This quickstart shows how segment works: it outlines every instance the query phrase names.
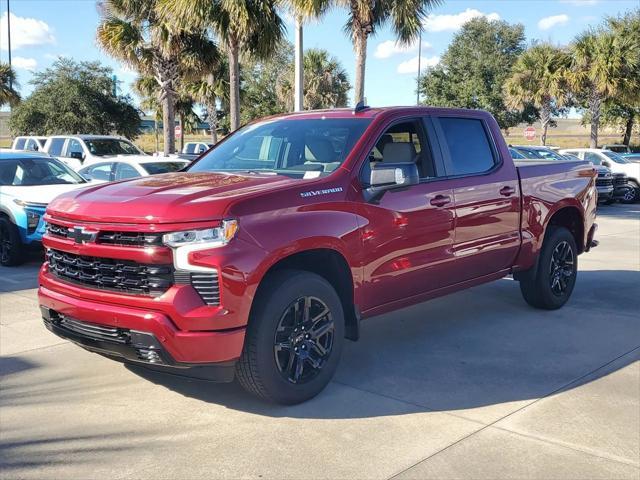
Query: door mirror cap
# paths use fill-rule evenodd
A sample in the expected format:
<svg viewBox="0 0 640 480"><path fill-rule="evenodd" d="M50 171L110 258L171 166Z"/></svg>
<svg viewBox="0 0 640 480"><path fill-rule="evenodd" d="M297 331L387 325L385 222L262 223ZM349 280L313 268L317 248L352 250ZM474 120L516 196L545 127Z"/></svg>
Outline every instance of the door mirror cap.
<svg viewBox="0 0 640 480"><path fill-rule="evenodd" d="M602 165L606 167L610 167L611 165L612 164L608 161L604 161L603 160Z"/></svg>
<svg viewBox="0 0 640 480"><path fill-rule="evenodd" d="M371 172L369 186L365 190L365 197L368 203L377 203L387 191L403 189L419 184L419 174L417 165L414 163L379 163L371 168Z"/></svg>
<svg viewBox="0 0 640 480"><path fill-rule="evenodd" d="M77 151L75 152L70 152L70 157L76 159L83 161L84 159L84 154L81 152L77 152Z"/></svg>

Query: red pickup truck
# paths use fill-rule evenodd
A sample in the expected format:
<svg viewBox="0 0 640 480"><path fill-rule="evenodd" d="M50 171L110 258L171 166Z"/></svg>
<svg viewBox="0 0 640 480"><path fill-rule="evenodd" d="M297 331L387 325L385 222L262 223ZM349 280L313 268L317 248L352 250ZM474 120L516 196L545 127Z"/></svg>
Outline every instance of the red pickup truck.
<svg viewBox="0 0 640 480"><path fill-rule="evenodd" d="M514 163L495 120L487 112L429 108L362 108L351 110L315 111L279 116L252 123L229 136L183 172L93 186L58 197L47 208L46 259L40 273L39 301L46 326L53 332L94 352L152 368L223 381L238 379L247 390L266 400L288 404L304 401L321 392L335 372L345 339L358 340L360 320L513 274L527 303L540 309L558 309L569 299L576 281L578 256L595 245L596 175L591 163L547 161Z"/></svg>

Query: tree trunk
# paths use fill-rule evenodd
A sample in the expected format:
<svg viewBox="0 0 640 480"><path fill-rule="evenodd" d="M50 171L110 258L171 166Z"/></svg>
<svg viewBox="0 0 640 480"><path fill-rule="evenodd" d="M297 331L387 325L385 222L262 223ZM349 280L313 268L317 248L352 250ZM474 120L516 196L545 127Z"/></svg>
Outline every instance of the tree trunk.
<svg viewBox="0 0 640 480"><path fill-rule="evenodd" d="M230 39L228 47L230 87L230 131L232 132L238 129L240 125L240 86L239 63L239 46L236 39Z"/></svg>
<svg viewBox="0 0 640 480"><path fill-rule="evenodd" d="M623 141L623 145L629 146L631 139L634 124L635 116L633 112L631 112L629 118L627 119Z"/></svg>
<svg viewBox="0 0 640 480"><path fill-rule="evenodd" d="M598 92L592 91L591 96L589 100L589 106L591 117L590 147L591 148L597 148L598 144L598 137L600 120L601 112L601 98Z"/></svg>
<svg viewBox="0 0 640 480"><path fill-rule="evenodd" d="M540 119L542 128L541 143L542 146L546 146L547 133L549 124L551 119L551 109L550 104L545 102L545 103L540 110Z"/></svg>
<svg viewBox="0 0 640 480"><path fill-rule="evenodd" d="M159 134L158 123L158 119L157 112L154 121L155 144L155 152L159 152Z"/></svg>
<svg viewBox="0 0 640 480"><path fill-rule="evenodd" d="M211 141L213 145L217 144L218 140L217 133L217 108L215 98L212 103L207 106L208 118L210 127L211 135Z"/></svg>
<svg viewBox="0 0 640 480"><path fill-rule="evenodd" d="M354 98L355 105L364 100L364 84L365 78L366 58L367 38L367 34L365 30L361 28L357 28L354 33L354 48L356 59L355 77Z"/></svg>
<svg viewBox="0 0 640 480"><path fill-rule="evenodd" d="M164 156L175 153L175 105L173 92L165 94L162 104L163 106L163 134L164 142L163 146L164 150Z"/></svg>
<svg viewBox="0 0 640 480"><path fill-rule="evenodd" d="M180 133L180 150L178 151L182 152L184 149L184 143L185 127L184 114L180 113L179 117Z"/></svg>
<svg viewBox="0 0 640 480"><path fill-rule="evenodd" d="M153 66L155 79L159 86L159 99L162 105L163 113L163 119L164 155L175 153L175 114L176 84L179 78L178 62L175 58L165 59L159 54L153 56Z"/></svg>

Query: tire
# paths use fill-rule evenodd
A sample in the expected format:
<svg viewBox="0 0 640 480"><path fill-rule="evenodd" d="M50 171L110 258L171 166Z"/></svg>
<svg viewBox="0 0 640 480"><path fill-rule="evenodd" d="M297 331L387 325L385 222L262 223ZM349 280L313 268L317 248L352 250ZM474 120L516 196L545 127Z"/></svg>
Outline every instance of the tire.
<svg viewBox="0 0 640 480"><path fill-rule="evenodd" d="M620 199L620 202L626 204L630 204L635 203L640 200L640 188L639 186L634 184L629 184L633 187L631 191L633 193L631 194L625 194L625 196Z"/></svg>
<svg viewBox="0 0 640 480"><path fill-rule="evenodd" d="M332 286L321 276L309 272L294 270L283 270L268 276L252 308L242 354L236 366L236 377L246 391L266 401L288 405L300 403L312 398L322 391L332 378L338 365L344 340L344 314L340 298ZM299 313L309 307L306 325L301 314L296 315L296 303ZM328 314L320 316L328 308Z"/></svg>
<svg viewBox="0 0 640 480"><path fill-rule="evenodd" d="M16 226L6 217L0 215L0 265L5 266L17 266L24 262L25 250L21 240L19 232Z"/></svg>
<svg viewBox="0 0 640 480"><path fill-rule="evenodd" d="M553 310L562 307L569 299L574 288L577 277L578 260L576 243L572 234L565 227L550 226L544 239L542 248L539 255L537 267L523 274L520 279L520 288L525 301L530 305L539 309Z"/></svg>

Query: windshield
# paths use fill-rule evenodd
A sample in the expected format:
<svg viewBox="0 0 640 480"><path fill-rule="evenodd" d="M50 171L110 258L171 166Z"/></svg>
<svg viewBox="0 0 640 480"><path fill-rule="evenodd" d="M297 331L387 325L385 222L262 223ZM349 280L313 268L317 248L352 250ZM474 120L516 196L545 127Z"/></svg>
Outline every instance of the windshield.
<svg viewBox="0 0 640 480"><path fill-rule="evenodd" d="M155 162L153 163L142 163L141 165L144 170L151 175L172 172L178 171L186 166L187 162Z"/></svg>
<svg viewBox="0 0 640 480"><path fill-rule="evenodd" d="M98 156L121 155L139 155L143 153L134 145L126 140L116 139L87 139L85 142L87 147L92 155Z"/></svg>
<svg viewBox="0 0 640 480"><path fill-rule="evenodd" d="M0 185L9 186L28 186L85 183L85 180L76 173L60 162L54 159L42 158L26 158L22 159L13 159L0 161Z"/></svg>
<svg viewBox="0 0 640 480"><path fill-rule="evenodd" d="M618 154L610 151L602 151L602 153L610 159L617 163L624 164L630 163L628 161Z"/></svg>
<svg viewBox="0 0 640 480"><path fill-rule="evenodd" d="M288 119L269 120L249 125L239 130L187 169L191 172L212 171L231 172L238 171L262 173L275 173L297 178L315 178L328 175L342 164L357 141L370 123L371 119L342 118L337 119L320 118L316 119Z"/></svg>

